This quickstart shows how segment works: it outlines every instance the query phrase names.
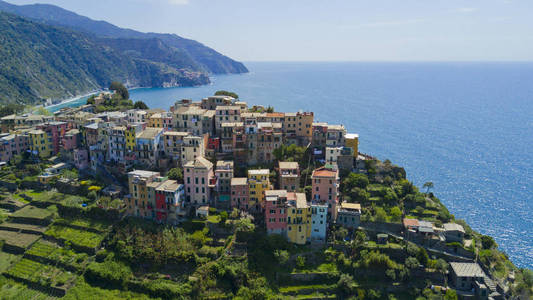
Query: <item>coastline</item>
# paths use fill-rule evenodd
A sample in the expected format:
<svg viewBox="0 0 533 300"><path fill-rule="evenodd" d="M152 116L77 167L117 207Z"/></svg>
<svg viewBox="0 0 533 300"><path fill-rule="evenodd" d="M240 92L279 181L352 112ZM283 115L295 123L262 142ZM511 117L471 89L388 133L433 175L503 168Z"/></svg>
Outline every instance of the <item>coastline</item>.
<svg viewBox="0 0 533 300"><path fill-rule="evenodd" d="M66 104L78 101L84 98L87 98L93 95L94 95L98 94L107 90L108 89L101 89L97 90L94 90L90 92L65 99L58 103L46 106L41 106L45 109L50 111L52 107L53 110L50 112L54 112L58 110L53 109L54 108L60 106L66 105ZM128 88L129 91L133 90L140 89L145 87L132 87L133 88ZM73 106L71 107L75 107L83 105L83 103L78 104L80 105ZM146 88L150 88L152 87L147 87ZM65 106L68 107L70 106Z"/></svg>
<svg viewBox="0 0 533 300"><path fill-rule="evenodd" d="M90 92L81 95L77 95L73 97L69 98L63 100L58 103L46 106L42 106L46 109L53 107L54 107L68 103L73 102L82 98L91 96L92 95L105 91L104 89L99 89L101 90L94 90Z"/></svg>

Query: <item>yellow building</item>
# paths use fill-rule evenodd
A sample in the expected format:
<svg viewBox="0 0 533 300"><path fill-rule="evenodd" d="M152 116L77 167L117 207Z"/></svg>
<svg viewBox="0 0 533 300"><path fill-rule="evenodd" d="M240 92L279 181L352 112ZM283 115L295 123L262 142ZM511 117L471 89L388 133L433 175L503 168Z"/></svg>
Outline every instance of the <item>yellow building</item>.
<svg viewBox="0 0 533 300"><path fill-rule="evenodd" d="M260 169L258 170L248 170L248 179L249 201L249 206L252 211L256 212L260 212L263 206L264 198L264 190L271 190L271 185L269 180L269 176L270 172L268 169Z"/></svg>
<svg viewBox="0 0 533 300"><path fill-rule="evenodd" d="M167 128L167 129L172 127L172 114L168 112L159 112L151 115L148 119L148 127L161 128Z"/></svg>
<svg viewBox="0 0 533 300"><path fill-rule="evenodd" d="M129 151L133 151L135 150L136 142L135 138L136 136L136 131L135 127L131 126L128 126L125 132L126 142L126 150Z"/></svg>
<svg viewBox="0 0 533 300"><path fill-rule="evenodd" d="M287 237L290 242L298 244L304 244L311 238L311 223L312 215L310 206L307 203L305 193L287 193L288 208L287 209Z"/></svg>
<svg viewBox="0 0 533 300"><path fill-rule="evenodd" d="M42 158L46 158L51 156L52 150L51 139L45 131L41 130L32 130L28 132L30 143L30 148L33 154L38 155Z"/></svg>
<svg viewBox="0 0 533 300"><path fill-rule="evenodd" d="M128 177L129 193L130 197L126 198L126 206L128 215L143 217L152 217L153 201L155 196L150 194L150 189L152 183L160 176L160 172L155 172L140 170L136 170L128 173Z"/></svg>
<svg viewBox="0 0 533 300"><path fill-rule="evenodd" d="M353 154L355 158L356 157L358 156L358 143L359 135L357 134L346 134L345 139L345 146L348 147L352 148L354 150Z"/></svg>
<svg viewBox="0 0 533 300"><path fill-rule="evenodd" d="M299 112L295 113L285 113L283 125L283 131L290 144L297 141L300 145L305 146L312 141L312 126L314 118L313 112Z"/></svg>
<svg viewBox="0 0 533 300"><path fill-rule="evenodd" d="M163 128L163 120L161 114L162 113L156 113L151 116L150 117L148 121L148 127L161 128Z"/></svg>

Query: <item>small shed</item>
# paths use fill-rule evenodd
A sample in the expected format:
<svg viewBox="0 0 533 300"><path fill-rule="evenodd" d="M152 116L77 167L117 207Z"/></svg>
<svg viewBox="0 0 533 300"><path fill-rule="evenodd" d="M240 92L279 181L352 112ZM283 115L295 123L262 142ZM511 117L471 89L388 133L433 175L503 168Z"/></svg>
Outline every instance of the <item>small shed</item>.
<svg viewBox="0 0 533 300"><path fill-rule="evenodd" d="M377 235L377 243L380 244L387 244L388 240L388 234L382 233L378 234Z"/></svg>
<svg viewBox="0 0 533 300"><path fill-rule="evenodd" d="M463 243L463 242L465 231L462 225L454 223L447 223L443 225L444 229L444 234L447 242L458 242Z"/></svg>
<svg viewBox="0 0 533 300"><path fill-rule="evenodd" d="M196 211L196 216L199 217L207 218L209 215L209 206L200 206L202 207L198 207Z"/></svg>

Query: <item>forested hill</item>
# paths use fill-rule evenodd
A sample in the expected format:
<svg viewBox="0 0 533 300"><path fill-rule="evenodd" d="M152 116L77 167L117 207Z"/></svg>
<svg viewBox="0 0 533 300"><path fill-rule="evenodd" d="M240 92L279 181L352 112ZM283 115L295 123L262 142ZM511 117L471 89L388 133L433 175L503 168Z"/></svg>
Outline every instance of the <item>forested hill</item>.
<svg viewBox="0 0 533 300"><path fill-rule="evenodd" d="M63 28L42 24L9 14L0 12L0 62L0 103L39 103L42 99L53 98L64 98L108 86L111 81L121 81L130 86L189 86L209 83L207 74L197 71L190 71L190 68L179 68L179 63L171 66L164 63L122 53L106 45L92 35Z"/></svg>
<svg viewBox="0 0 533 300"><path fill-rule="evenodd" d="M174 34L144 33L129 29L121 28L104 21L96 21L53 5L42 4L24 5L13 5L0 0L0 10L36 20L47 24L67 27L74 30L89 33L101 38L121 39L111 42L110 46L127 54L133 53L140 58L154 60L154 55L146 56L146 52L135 51L145 44L147 48L153 45L154 39L160 42L164 51L160 52L154 61L172 65L179 63L184 63L183 67L188 67L192 70L216 74L233 73L243 73L248 72L247 68L241 63L221 54L214 50L194 40L186 39Z"/></svg>

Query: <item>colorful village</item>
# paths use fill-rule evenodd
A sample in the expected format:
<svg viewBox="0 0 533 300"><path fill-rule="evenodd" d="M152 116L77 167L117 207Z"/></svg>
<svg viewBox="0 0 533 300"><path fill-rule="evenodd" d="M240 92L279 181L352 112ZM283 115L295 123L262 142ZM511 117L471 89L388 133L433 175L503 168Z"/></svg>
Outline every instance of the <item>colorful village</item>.
<svg viewBox="0 0 533 300"><path fill-rule="evenodd" d="M199 101L179 100L169 110L141 108L116 111L96 112L95 108L113 96L107 92L94 97L92 103L75 108L65 108L51 115L24 114L5 116L0 121L0 159L3 169L21 156L33 162L49 162L48 167L34 177L33 181L26 180L27 188L49 190L60 185L77 185L76 180L64 175L64 171L73 169L87 177L100 177L106 186L95 191L118 203L121 217L141 218L169 226L179 226L193 219L205 220L230 214L248 219L268 235L279 235L290 243L307 247L323 247L336 242L350 243L359 239L357 231L364 230L375 247L398 244L401 240L413 243L434 259L441 258L445 265L444 280L440 287L444 293L448 284L462 297L481 299L502 299L509 293L508 278L500 279L491 276L493 270L481 263L475 243L477 234L456 221L429 191L433 184L427 183L427 193L421 193L405 179L405 171L387 161L381 162L371 156L359 152L359 134L348 132L343 125L319 122L313 112L276 112L270 107L255 106L249 107L247 103L226 95L210 96ZM5 178L13 175L4 174L0 182L4 188L14 193L19 187ZM382 209L379 203L397 203L400 197L406 198L399 207L392 204ZM384 189L367 180L371 177L391 188ZM424 257L410 267L418 268Z"/></svg>

